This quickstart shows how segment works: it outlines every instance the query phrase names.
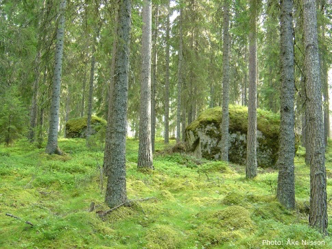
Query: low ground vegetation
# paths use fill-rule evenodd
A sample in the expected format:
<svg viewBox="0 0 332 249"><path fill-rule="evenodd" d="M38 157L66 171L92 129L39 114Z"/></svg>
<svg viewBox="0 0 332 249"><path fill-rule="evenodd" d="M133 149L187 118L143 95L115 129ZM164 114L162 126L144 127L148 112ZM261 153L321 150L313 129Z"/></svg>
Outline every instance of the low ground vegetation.
<svg viewBox="0 0 332 249"><path fill-rule="evenodd" d="M186 154L175 153L159 139L155 147L159 152L155 154L154 161L155 170L148 174L137 171L137 162L138 140L127 139L127 187L129 199L133 201L129 207L124 206L102 217L98 214L109 209L104 203L104 195L106 181L101 175L103 160L103 152L99 146L87 147L84 139L61 139L58 146L67 153L63 155L46 155L43 149L37 149L26 141L22 140L9 147L0 146L0 173L1 177L0 194L0 248L175 248L272 248L268 243L282 243L282 248L316 248L308 243L320 243L317 248L332 248L332 240L328 237L323 238L319 233L308 227L309 188L309 168L304 164L304 148L298 148L296 160L296 192L297 208L293 211L286 210L276 201L277 171L273 169L260 169L258 177L252 181L246 180L244 166L216 161L198 160ZM326 156L328 178L327 182L328 200L332 193L332 147L329 146ZM328 202L330 217L332 202ZM138 200L154 197L145 201Z"/></svg>

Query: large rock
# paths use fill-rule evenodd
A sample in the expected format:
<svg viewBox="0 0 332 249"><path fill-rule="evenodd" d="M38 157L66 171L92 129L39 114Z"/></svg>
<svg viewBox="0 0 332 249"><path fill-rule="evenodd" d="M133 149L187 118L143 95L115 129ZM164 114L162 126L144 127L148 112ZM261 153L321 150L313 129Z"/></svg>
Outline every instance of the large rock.
<svg viewBox="0 0 332 249"><path fill-rule="evenodd" d="M217 160L221 160L221 125L222 111L220 107L215 107L205 111L193 122L186 128L186 144L188 149L193 152L195 156L199 158L203 157L207 159ZM279 134L280 120L279 115L258 109L257 114L257 142L258 140L257 156L258 166L263 167L273 167L275 164L277 159L279 144ZM248 110L246 107L230 105L229 110L230 117L229 130L229 159L231 162L244 165L246 162L246 151Z"/></svg>
<svg viewBox="0 0 332 249"><path fill-rule="evenodd" d="M77 118L69 120L66 124L66 137L69 138L84 138L86 137L87 127L87 117L83 117L81 118ZM98 132L101 128L106 127L107 123L107 121L103 119L96 116L92 116L91 119L91 135L92 135Z"/></svg>

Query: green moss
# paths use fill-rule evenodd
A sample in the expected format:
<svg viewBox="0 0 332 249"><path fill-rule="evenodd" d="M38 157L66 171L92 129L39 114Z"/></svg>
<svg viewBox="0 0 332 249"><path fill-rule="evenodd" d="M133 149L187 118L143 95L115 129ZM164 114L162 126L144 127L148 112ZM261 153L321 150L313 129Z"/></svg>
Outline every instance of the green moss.
<svg viewBox="0 0 332 249"><path fill-rule="evenodd" d="M183 240L185 239L183 234L176 230L170 226L166 225L155 225L148 230L147 233L146 237L147 243L146 247L148 248L155 249L173 249L182 248L181 245Z"/></svg>
<svg viewBox="0 0 332 249"><path fill-rule="evenodd" d="M257 126L258 130L262 132L265 136L274 137L279 135L280 119L280 115L267 111L261 109L257 109ZM242 133L246 133L247 129L248 113L248 108L244 106L229 105L229 109L230 121L229 126L229 130L234 132L239 131ZM185 129L193 131L200 125L213 124L219 127L222 121L222 107L215 107L206 110L199 115L200 116Z"/></svg>
<svg viewBox="0 0 332 249"><path fill-rule="evenodd" d="M80 117L82 118L77 118L69 120L66 124L66 137L72 138L79 137L84 137L85 135L84 133L87 127L87 117ZM91 124L93 128L96 132L100 130L102 127L106 127L107 123L107 121L99 117L95 116L91 116Z"/></svg>

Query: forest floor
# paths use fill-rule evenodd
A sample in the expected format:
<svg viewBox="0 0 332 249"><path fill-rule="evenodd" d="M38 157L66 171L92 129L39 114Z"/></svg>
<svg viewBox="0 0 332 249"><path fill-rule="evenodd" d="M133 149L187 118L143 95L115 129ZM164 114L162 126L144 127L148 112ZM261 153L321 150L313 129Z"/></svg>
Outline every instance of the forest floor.
<svg viewBox="0 0 332 249"><path fill-rule="evenodd" d="M293 211L286 210L275 200L278 171L271 169L259 169L259 174L255 180L246 180L244 166L212 161L198 160L188 155L170 153L170 145L165 146L162 140L157 140L154 161L155 170L148 175L137 171L138 140L127 139L127 190L130 201L153 197L144 201L133 201L130 207L123 206L101 218L98 213L109 209L104 203L106 178L101 177L100 169L103 163L103 152L100 146L87 147L85 139L60 139L59 146L66 154L62 156L45 154L44 149L39 149L23 140L9 147L0 146L0 248L158 248L162 249L195 248L199 249L210 248L332 248L332 238L324 237L308 226L309 194L309 169L304 162L304 150L300 146L295 159L297 208ZM332 195L332 143L330 143L326 155L328 204L329 219L332 217L331 201ZM89 209L92 202L96 203L95 208L91 213ZM328 232L332 234L331 225Z"/></svg>

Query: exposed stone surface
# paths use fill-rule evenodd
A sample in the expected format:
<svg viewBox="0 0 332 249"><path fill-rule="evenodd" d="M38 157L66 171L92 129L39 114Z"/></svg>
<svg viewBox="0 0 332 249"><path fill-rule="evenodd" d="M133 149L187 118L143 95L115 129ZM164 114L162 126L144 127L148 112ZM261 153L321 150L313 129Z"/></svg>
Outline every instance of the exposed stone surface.
<svg viewBox="0 0 332 249"><path fill-rule="evenodd" d="M69 120L66 124L66 137L69 138L84 138L86 137L87 125L87 117L81 117L83 118L78 118ZM103 119L92 115L91 120L91 135L92 135L98 132L102 127L106 127L107 122Z"/></svg>
<svg viewBox="0 0 332 249"><path fill-rule="evenodd" d="M192 123L186 128L186 144L189 151L193 152L196 157L217 160L221 160L221 122L222 112L220 107L215 107L205 111ZM257 155L258 166L263 167L273 167L276 163L279 145L279 132L280 122L279 115L258 109L257 118L257 127L258 125L257 138L258 142ZM246 151L247 123L247 108L240 106L229 106L230 120L229 130L230 134L229 145L229 158L230 162L244 165L246 162Z"/></svg>

